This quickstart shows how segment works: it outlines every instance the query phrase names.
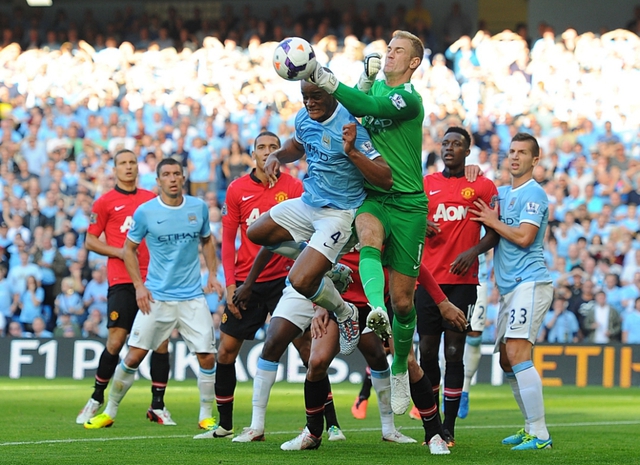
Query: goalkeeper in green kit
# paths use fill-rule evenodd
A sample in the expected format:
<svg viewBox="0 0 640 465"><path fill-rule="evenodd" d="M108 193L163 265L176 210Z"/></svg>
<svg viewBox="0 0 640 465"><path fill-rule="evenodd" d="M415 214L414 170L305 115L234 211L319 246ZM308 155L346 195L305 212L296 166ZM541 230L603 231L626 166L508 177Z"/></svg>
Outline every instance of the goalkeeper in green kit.
<svg viewBox="0 0 640 465"><path fill-rule="evenodd" d="M360 245L360 274L366 296L372 309L367 319L367 326L383 339L393 336L395 352L391 369L392 407L395 414L404 414L410 403L410 389L407 363L413 342L416 319L414 292L420 268L425 237L428 202L424 191L421 164L423 109L422 99L410 82L411 77L422 61L424 46L418 37L406 31L396 31L388 46L383 71L385 80L374 80L381 64L379 55L365 57L365 71L355 89L340 83L330 70L317 64L309 80L331 94L356 117L363 117L362 124L367 129L375 147L392 169L393 187L387 191L367 184L367 198L358 210L355 223ZM389 291L395 320L392 331L385 308L383 265L389 270Z"/></svg>

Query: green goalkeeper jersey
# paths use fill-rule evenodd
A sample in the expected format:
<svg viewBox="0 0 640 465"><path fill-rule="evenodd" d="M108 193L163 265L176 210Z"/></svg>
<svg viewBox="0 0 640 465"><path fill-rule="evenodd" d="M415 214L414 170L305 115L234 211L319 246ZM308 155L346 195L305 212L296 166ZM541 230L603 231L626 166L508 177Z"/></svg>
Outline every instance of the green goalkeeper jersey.
<svg viewBox="0 0 640 465"><path fill-rule="evenodd" d="M389 87L383 80L376 80L368 94L340 83L333 95L355 116L363 118L362 124L368 131L374 146L390 166L393 178L393 187L388 191L367 183L366 189L383 193L412 193L423 192L422 163L422 126L424 118L424 110L421 97L410 82L396 87Z"/></svg>

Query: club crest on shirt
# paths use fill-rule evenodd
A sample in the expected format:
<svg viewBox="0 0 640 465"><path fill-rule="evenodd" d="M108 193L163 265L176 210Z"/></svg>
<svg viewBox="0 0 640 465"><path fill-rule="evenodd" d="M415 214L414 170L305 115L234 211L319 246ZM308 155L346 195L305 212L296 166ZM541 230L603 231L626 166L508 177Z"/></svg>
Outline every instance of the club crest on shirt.
<svg viewBox="0 0 640 465"><path fill-rule="evenodd" d="M189 214L188 215L188 220L189 224L197 224L197 218L196 214L191 213Z"/></svg>
<svg viewBox="0 0 640 465"><path fill-rule="evenodd" d="M321 142L323 147L325 147L329 149L331 148L331 140L330 136L326 133L323 132Z"/></svg>
<svg viewBox="0 0 640 465"><path fill-rule="evenodd" d="M527 202L526 204L525 211L529 214L538 214L538 213L540 209L540 204L533 202Z"/></svg>
<svg viewBox="0 0 640 465"><path fill-rule="evenodd" d="M514 198L512 198L507 208L509 210L513 209L514 205L515 205L516 199Z"/></svg>
<svg viewBox="0 0 640 465"><path fill-rule="evenodd" d="M475 193L475 191L473 188L469 187L465 187L461 192L462 197L466 200L469 200L474 197Z"/></svg>
<svg viewBox="0 0 640 465"><path fill-rule="evenodd" d="M288 199L288 195L286 192L282 191L281 191L275 194L275 201L278 203L280 203Z"/></svg>
<svg viewBox="0 0 640 465"><path fill-rule="evenodd" d="M96 213L91 213L90 218L90 224L96 224L97 222L97 218L98 214Z"/></svg>

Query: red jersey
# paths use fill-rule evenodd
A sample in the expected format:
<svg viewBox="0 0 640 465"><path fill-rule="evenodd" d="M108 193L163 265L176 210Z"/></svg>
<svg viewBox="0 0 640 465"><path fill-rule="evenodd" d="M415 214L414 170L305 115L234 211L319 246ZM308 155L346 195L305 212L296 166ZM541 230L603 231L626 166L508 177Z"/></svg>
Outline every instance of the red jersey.
<svg viewBox="0 0 640 465"><path fill-rule="evenodd" d="M139 188L130 193L117 187L97 199L93 204L89 227L87 232L98 237L104 232L107 245L119 248L123 248L127 233L133 222L133 215L138 206L156 197L153 192ZM109 286L132 282L125 266L124 261L118 258L108 257L107 270ZM142 279L146 278L149 261L149 253L144 241L138 246L138 257Z"/></svg>
<svg viewBox="0 0 640 465"><path fill-rule="evenodd" d="M475 182L471 183L464 177L464 173L459 177L455 176L449 177L448 172L431 174L424 177L424 188L429 200L429 220L437 224L440 228L441 232L430 238L426 238L423 262L439 284L478 284L478 263L477 259L464 276L450 273L450 265L459 254L478 244L481 232L481 223L470 220L469 208L474 208L474 200L481 199L492 207L497 202L498 196L497 188L492 181L483 176L479 176Z"/></svg>
<svg viewBox="0 0 640 465"><path fill-rule="evenodd" d="M271 188L260 181L253 172L232 181L227 190L226 199L222 212L222 262L227 286L235 285L237 281L245 281L258 253L260 247L249 240L246 235L247 228L264 213L271 209L275 205L288 199L300 197L303 191L303 186L300 181L286 173L281 173L275 185ZM258 277L257 282L269 281L287 276L293 261L285 257L275 254ZM240 228L241 242L236 256L235 244L238 228Z"/></svg>

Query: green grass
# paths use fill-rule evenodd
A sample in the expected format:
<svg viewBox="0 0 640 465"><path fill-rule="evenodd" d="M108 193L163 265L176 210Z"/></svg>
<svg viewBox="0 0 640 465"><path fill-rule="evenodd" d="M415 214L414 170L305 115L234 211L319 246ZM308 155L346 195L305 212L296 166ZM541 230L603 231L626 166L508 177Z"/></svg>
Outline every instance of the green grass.
<svg viewBox="0 0 640 465"><path fill-rule="evenodd" d="M420 443L404 445L381 442L375 395L371 398L367 420L359 421L352 418L350 408L359 387L349 384L335 385L333 391L341 426L347 437L347 442L331 443L325 440L318 451L284 452L279 449L281 443L295 436L304 425L302 385L279 383L275 385L267 415L267 437L264 443L236 444L226 440L193 440L192 435L197 434L198 392L194 381L170 382L166 397L167 404L178 427L161 427L146 420L145 413L150 399L149 382L142 380L137 382L122 403L116 423L109 429L89 431L74 423L76 415L91 393L91 381L26 379L14 380L0 377L0 464L202 464L368 464L450 463L455 464L580 464L640 464L640 396L637 389L571 388L545 388L547 419L555 446L551 451L512 452L499 441L521 427L522 419L508 387L474 386L471 393L471 411L468 418L457 422L456 445L450 456L430 456L427 449L420 445L424 435L421 426L406 415L396 418L396 425ZM238 432L250 423L251 407L251 383L242 383L236 390L235 427Z"/></svg>

